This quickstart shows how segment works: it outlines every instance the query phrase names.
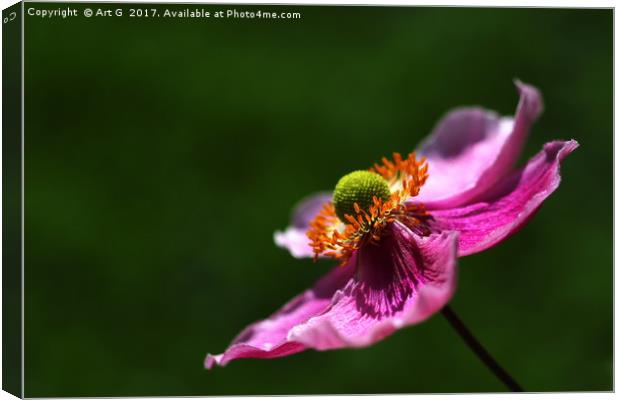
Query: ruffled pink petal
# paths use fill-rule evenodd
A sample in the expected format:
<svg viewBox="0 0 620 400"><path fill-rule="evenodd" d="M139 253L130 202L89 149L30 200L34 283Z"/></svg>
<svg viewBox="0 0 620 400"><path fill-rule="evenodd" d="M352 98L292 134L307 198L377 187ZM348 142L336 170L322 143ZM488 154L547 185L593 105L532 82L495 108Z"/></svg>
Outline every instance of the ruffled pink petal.
<svg viewBox="0 0 620 400"><path fill-rule="evenodd" d="M494 185L511 170L521 151L532 124L542 111L542 100L538 91L533 87L516 81L516 85L520 94L520 99L514 118L501 117L494 112L479 108L465 108L452 111L440 121L430 136L423 142L418 150L419 154L426 156L429 164L429 177L416 200L422 202L430 209L437 209L461 206L475 199Z"/></svg>
<svg viewBox="0 0 620 400"><path fill-rule="evenodd" d="M216 365L224 365L233 360L241 358L273 358L293 354L306 349L304 344L288 340L289 331L295 326L302 323L326 310L329 306L334 293L339 289L343 288L353 273L353 268L348 268L337 267L321 279L311 288L290 301L278 311L265 320L259 321L249 326L238 335L224 353L217 355L207 355L204 366L209 369Z"/></svg>
<svg viewBox="0 0 620 400"><path fill-rule="evenodd" d="M424 238L417 237L405 226L397 222L390 225L379 244L364 246L357 255L358 270L355 277L348 282L345 288L336 292L329 310L293 328L289 335L289 340L301 343L310 348L321 350L349 347L362 347L375 343L402 327L422 321L441 309L452 297L456 284L456 271L457 233L448 232Z"/></svg>
<svg viewBox="0 0 620 400"><path fill-rule="evenodd" d="M523 226L541 205L544 200L560 185L560 162L579 146L575 140L565 141L556 141L545 144L542 151L535 156L521 169L507 177L491 191L489 191L485 200L464 207L445 210L436 210L431 213L433 218L432 228L439 231L446 230L460 231L459 242L459 256L473 254L486 249L500 242Z"/></svg>
<svg viewBox="0 0 620 400"><path fill-rule="evenodd" d="M306 234L310 223L321 209L323 205L331 200L332 194L328 192L321 192L309 196L299 202L299 203L294 209L291 220L291 225L284 231L276 231L274 234L274 242L279 246L288 249L295 258L313 257L313 251L309 244L309 240Z"/></svg>

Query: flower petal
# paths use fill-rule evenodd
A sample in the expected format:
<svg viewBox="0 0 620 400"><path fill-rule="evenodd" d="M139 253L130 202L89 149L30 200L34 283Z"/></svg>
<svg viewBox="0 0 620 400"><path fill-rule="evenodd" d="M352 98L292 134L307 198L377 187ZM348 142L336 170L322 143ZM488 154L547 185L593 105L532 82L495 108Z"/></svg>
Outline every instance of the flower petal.
<svg viewBox="0 0 620 400"><path fill-rule="evenodd" d="M291 225L284 231L276 231L274 234L274 242L279 246L288 249L294 257L299 258L310 257L314 254L312 249L309 245L310 241L306 235L310 223L325 203L331 201L332 195L330 192L320 192L309 196L299 202L294 209L291 220Z"/></svg>
<svg viewBox="0 0 620 400"><path fill-rule="evenodd" d="M463 256L476 253L486 249L500 242L523 226L541 205L544 200L560 185L560 162L579 146L575 140L565 141L555 141L545 144L543 150L531 159L525 167L515 172L503 180L493 191L488 193L486 200L464 207L446 210L437 210L432 212L433 219L431 223L434 230L454 230L460 232L459 243L459 256Z"/></svg>
<svg viewBox="0 0 620 400"><path fill-rule="evenodd" d="M530 127L542 111L542 100L538 91L534 87L515 81L520 95L520 99L514 118L501 117L494 112L479 108L462 108L451 112L440 121L432 133L419 147L418 153L426 157L429 165L429 177L416 200L422 202L430 209L436 209L460 206L471 201L491 187L503 177L510 172L520 153L524 142L528 135Z"/></svg>
<svg viewBox="0 0 620 400"><path fill-rule="evenodd" d="M288 340L289 331L298 324L306 322L310 318L319 314L329 307L332 297L337 290L343 288L353 273L353 269L337 267L316 283L313 288L307 290L290 301L278 311L265 320L259 321L249 326L238 335L224 353L217 355L207 355L204 366L209 369L216 365L225 365L232 360L242 358L273 358L293 354L303 350L307 347L301 343Z"/></svg>
<svg viewBox="0 0 620 400"><path fill-rule="evenodd" d="M302 343L308 347L322 350L346 347L363 347L378 341L402 327L423 321L442 308L452 298L456 283L456 266L457 232L448 232L424 238L418 237L402 224L392 223L378 245L367 244L356 256L358 265L357 275L349 281L344 289L336 292L329 310L291 329L289 340Z"/></svg>

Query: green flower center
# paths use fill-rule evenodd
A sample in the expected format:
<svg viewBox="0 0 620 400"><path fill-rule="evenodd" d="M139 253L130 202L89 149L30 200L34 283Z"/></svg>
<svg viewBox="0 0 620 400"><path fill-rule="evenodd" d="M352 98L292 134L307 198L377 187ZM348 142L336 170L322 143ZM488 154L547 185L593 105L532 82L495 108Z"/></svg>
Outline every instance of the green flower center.
<svg viewBox="0 0 620 400"><path fill-rule="evenodd" d="M355 217L356 213L354 203L357 203L360 208L367 211L373 204L373 197L375 196L385 202L389 200L391 194L388 184L385 179L376 173L367 171L354 171L342 177L336 185L333 197L333 203L336 213L342 222L349 223L345 218L345 214Z"/></svg>

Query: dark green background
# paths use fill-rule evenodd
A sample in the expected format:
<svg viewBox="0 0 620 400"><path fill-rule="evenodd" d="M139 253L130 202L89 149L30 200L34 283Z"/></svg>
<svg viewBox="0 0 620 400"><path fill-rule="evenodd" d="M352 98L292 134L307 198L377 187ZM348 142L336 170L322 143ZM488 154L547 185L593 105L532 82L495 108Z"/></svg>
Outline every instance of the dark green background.
<svg viewBox="0 0 620 400"><path fill-rule="evenodd" d="M194 20L110 18L43 19L26 16L25 296L26 396L65 396L477 392L505 390L438 315L366 349L303 353L276 360L244 360L207 372L202 365L206 352L220 352L244 326L273 312L330 268L331 263L297 260L273 244L273 232L286 226L294 202L313 191L331 188L346 171L364 168L388 153L411 151L445 112L456 106L478 104L512 115L518 99L512 80L517 77L542 89L547 110L533 129L523 161L549 140L576 138L582 146L564 162L562 184L523 231L495 248L461 260L459 286L452 305L496 357L530 391L612 390L612 10L253 6L246 9L301 11L302 20ZM28 3L25 7L56 8L61 5ZM204 6L212 11L230 7Z"/></svg>

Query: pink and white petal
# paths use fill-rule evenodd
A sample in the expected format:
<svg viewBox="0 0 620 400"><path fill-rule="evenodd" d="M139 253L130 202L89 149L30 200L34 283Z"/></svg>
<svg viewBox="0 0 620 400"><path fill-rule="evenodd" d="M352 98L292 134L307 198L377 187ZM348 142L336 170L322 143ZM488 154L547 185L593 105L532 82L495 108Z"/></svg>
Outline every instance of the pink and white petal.
<svg viewBox="0 0 620 400"><path fill-rule="evenodd" d="M332 201L332 192L323 191L323 192L314 193L302 199L294 206L292 215L291 216L291 226L302 229L307 229L310 223L321 209L325 203Z"/></svg>
<svg viewBox="0 0 620 400"><path fill-rule="evenodd" d="M274 240L277 246L288 249L294 257L299 258L312 257L314 254L312 249L309 245L310 241L306 235L310 223L321 209L325 203L331 201L332 196L331 192L319 192L302 199L294 208L291 218L291 225L283 231L276 231L274 234Z"/></svg>
<svg viewBox="0 0 620 400"><path fill-rule="evenodd" d="M307 229L301 229L293 227L289 227L284 231L278 231L274 232L274 241L277 246L287 249L294 258L303 258L312 257L314 253L309 240L306 234Z"/></svg>
<svg viewBox="0 0 620 400"><path fill-rule="evenodd" d="M578 147L578 143L574 140L568 141L555 141L545 144L542 151L529 160L525 167L507 177L491 191L487 193L485 200L464 207L445 210L437 210L432 212L433 219L431 223L434 230L454 230L460 232L459 241L459 256L463 256L473 254L489 248L500 242L521 228L538 209L546 198L557 189L560 183L560 165L563 159Z"/></svg>
<svg viewBox="0 0 620 400"><path fill-rule="evenodd" d="M403 327L423 321L441 309L451 298L456 288L457 264L457 232L445 232L424 238L418 237L402 224L397 222L392 224L378 245L366 245L358 255L358 272L344 288L336 293L329 309L292 329L288 340L302 343L307 347L322 350L350 347L363 347L373 344Z"/></svg>
<svg viewBox="0 0 620 400"><path fill-rule="evenodd" d="M321 279L312 287L290 301L279 310L268 318L257 322L244 329L233 341L223 354L215 355L208 354L205 361L205 367L209 369L216 365L224 365L233 360L243 358L273 358L293 354L305 350L306 346L299 342L288 340L289 333L292 328L325 311L330 305L335 292L345 286L352 276L353 268L346 268L336 267Z"/></svg>
<svg viewBox="0 0 620 400"><path fill-rule="evenodd" d="M537 119L543 108L541 95L536 88L517 81L515 83L520 94L520 98L514 118L501 117L494 112L479 108L464 108L453 111L440 120L433 132L419 147L418 153L426 157L429 165L429 177L416 200L425 204L428 209L436 209L456 207L470 202L490 188L509 172L518 158L533 122Z"/></svg>

